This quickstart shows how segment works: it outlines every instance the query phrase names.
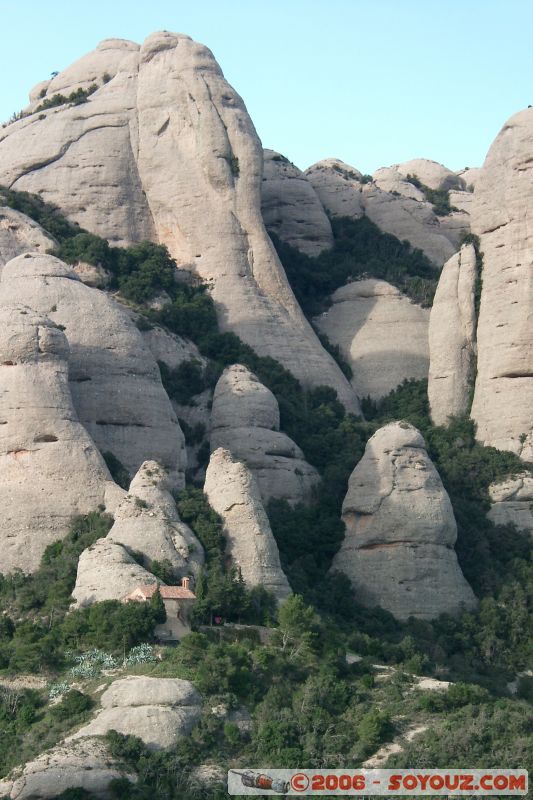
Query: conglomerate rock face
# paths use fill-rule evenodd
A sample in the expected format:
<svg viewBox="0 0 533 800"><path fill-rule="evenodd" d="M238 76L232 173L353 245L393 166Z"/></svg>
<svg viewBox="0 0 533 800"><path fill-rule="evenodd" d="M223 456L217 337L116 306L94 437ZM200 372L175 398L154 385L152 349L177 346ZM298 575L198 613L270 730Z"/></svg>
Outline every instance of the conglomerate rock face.
<svg viewBox="0 0 533 800"><path fill-rule="evenodd" d="M496 524L501 525L513 524L518 530L529 532L533 535L533 474L525 472L493 484L489 488L489 493L492 505L487 517Z"/></svg>
<svg viewBox="0 0 533 800"><path fill-rule="evenodd" d="M186 524L181 521L170 488L168 474L156 461L146 461L141 467L130 484L128 493L122 492L123 498L114 512L114 523L107 535L85 550L80 556L75 587L72 593L78 608L109 599L122 600L140 585L155 583L156 579L150 570L154 562L163 563L173 572L173 581L177 583L184 576L198 577L204 561L204 552L200 543Z"/></svg>
<svg viewBox="0 0 533 800"><path fill-rule="evenodd" d="M223 519L227 551L233 565L239 569L243 579L248 587L261 586L273 593L279 603L289 596L290 588L286 577L281 568L278 550L261 498L258 486L250 470L226 450L219 448L212 455L207 469L204 490L213 509Z"/></svg>
<svg viewBox="0 0 533 800"><path fill-rule="evenodd" d="M379 429L368 442L364 455L352 473L343 507L343 517L346 527L345 539L333 562L332 569L345 573L350 579L358 599L366 605L380 605L402 620L412 616L430 620L442 613L457 613L462 607L471 608L475 603L475 598L459 567L453 547L456 540L457 531L451 503L438 474L427 453L423 437L412 425L397 421Z"/></svg>
<svg viewBox="0 0 533 800"><path fill-rule="evenodd" d="M533 109L527 109L512 117L504 126L491 147L476 182L472 215L472 231L480 237L480 249L483 254L482 288L477 337L478 354L476 383L472 411L480 441L503 450L511 450L527 461L533 461L533 247L530 230L530 217L533 212L533 194L531 190L533 126Z"/></svg>
<svg viewBox="0 0 533 800"><path fill-rule="evenodd" d="M27 252L36 252L45 253L54 247L56 243L39 225L24 214L9 207L0 205L0 268L13 258ZM0 204L1 202L1 191L0 193Z"/></svg>
<svg viewBox="0 0 533 800"><path fill-rule="evenodd" d="M49 255L27 254L12 260L4 266L0 276L0 304L24 303L63 327L70 348L69 379L73 401L80 420L102 453L108 451L114 454L132 474L149 458L155 459L168 469L175 486L180 489L184 483L185 455L184 438L168 397L162 385L157 363L143 342L142 336L127 314L106 294L83 284L72 269L58 259Z"/></svg>
<svg viewBox="0 0 533 800"><path fill-rule="evenodd" d="M352 282L336 290L331 297L331 307L314 321L317 326L333 344L337 345L353 370L352 383L361 397L381 398L397 387L404 380L410 378L419 380L427 377L429 364L428 334L429 310L413 303L395 287L385 281L370 278Z"/></svg>
<svg viewBox="0 0 533 800"><path fill-rule="evenodd" d="M73 405L68 381L69 348L66 336L52 321L21 304L8 306L2 298L0 310L0 532L2 543L2 572L7 573L17 569L30 573L37 568L45 548L53 542L64 537L69 529L73 516L90 512L111 503L116 487L99 452L85 429L80 423Z"/></svg>
<svg viewBox="0 0 533 800"><path fill-rule="evenodd" d="M476 341L476 291L477 273L476 254L472 244L467 244L446 262L442 270L430 315L429 330L430 364L428 384L428 392L432 421L437 425L445 425L451 416L460 416L468 412L475 375L477 346Z"/></svg>
<svg viewBox="0 0 533 800"><path fill-rule="evenodd" d="M165 244L181 268L194 272L209 284L222 330L232 330L261 354L275 357L307 385L331 384L348 410L358 412L357 396L331 356L325 352L297 304L261 218L260 199L263 165L262 147L242 100L226 81L210 50L183 35L161 32L149 36L141 47L129 41L107 40L40 89L47 98L96 84L97 88L82 105L63 105L37 112L39 99L33 95L30 115L0 131L0 183L15 189L41 193L42 198L58 205L68 217L94 233L120 244L149 239Z"/></svg>
<svg viewBox="0 0 533 800"><path fill-rule="evenodd" d="M226 368L216 385L213 400L211 420L211 452L221 447L227 449L238 459L244 462L252 472L258 484L264 503L273 498L286 500L293 505L308 500L313 488L320 481L317 471L305 461L303 452L286 434L280 431L280 417L278 403L271 391L260 383L257 377L242 365L237 364Z"/></svg>
<svg viewBox="0 0 533 800"><path fill-rule="evenodd" d="M314 189L303 173L285 157L273 150L264 150L264 161L261 194L261 206L262 214L267 230L275 234L283 241L311 257L316 257L324 250L333 247L333 236L330 222Z"/></svg>
<svg viewBox="0 0 533 800"><path fill-rule="evenodd" d="M412 247L421 249L436 266L440 267L457 250L461 237L469 228L468 214L462 211L443 216L437 216L422 191L407 179L408 169L401 165L380 169L372 176L364 176L356 169L337 159L326 159L311 166L304 173L313 186L325 209L331 216L347 216L355 219L365 215L382 230L410 243ZM445 183L454 180L461 186L461 179L441 165L434 165L440 169ZM406 164L426 164L425 160L421 159ZM460 192L465 195L471 196L466 192Z"/></svg>

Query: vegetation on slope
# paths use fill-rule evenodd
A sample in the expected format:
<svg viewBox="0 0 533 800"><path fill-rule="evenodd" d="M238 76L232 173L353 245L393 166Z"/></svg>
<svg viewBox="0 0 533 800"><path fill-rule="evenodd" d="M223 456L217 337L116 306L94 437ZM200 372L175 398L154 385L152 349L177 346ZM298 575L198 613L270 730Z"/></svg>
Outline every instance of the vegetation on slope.
<svg viewBox="0 0 533 800"><path fill-rule="evenodd" d="M436 268L421 250L413 249L407 241L400 241L395 236L382 232L367 216L356 219L334 216L331 220L334 237L334 246L313 259L270 234L285 270L293 291L305 314L310 318L324 311L333 292L351 280L370 277L386 280L398 288L415 302L423 306L431 306L438 279Z"/></svg>

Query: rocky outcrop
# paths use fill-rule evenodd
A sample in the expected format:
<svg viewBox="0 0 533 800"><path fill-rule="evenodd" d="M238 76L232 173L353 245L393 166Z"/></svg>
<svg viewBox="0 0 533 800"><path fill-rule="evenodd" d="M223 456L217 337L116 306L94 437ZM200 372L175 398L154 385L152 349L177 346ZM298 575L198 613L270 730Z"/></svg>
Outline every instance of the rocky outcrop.
<svg viewBox="0 0 533 800"><path fill-rule="evenodd" d="M441 274L430 315L429 330L430 364L428 384L428 392L432 421L437 425L446 425L450 416L458 416L468 413L475 376L476 362L476 289L477 275L476 254L472 244L463 246L459 252L446 262Z"/></svg>
<svg viewBox="0 0 533 800"><path fill-rule="evenodd" d="M115 681L105 690L100 699L101 709L93 720L70 737L67 741L85 740L86 737L101 736L111 730L141 738L150 749L156 750L172 747L178 739L189 734L200 718L202 705L201 697L191 682L185 680L170 678L157 678L142 676L129 676Z"/></svg>
<svg viewBox="0 0 533 800"><path fill-rule="evenodd" d="M106 466L88 433L80 423L73 406L68 383L69 347L65 334L50 320L21 305L10 306L2 304L0 308L0 471L0 533L2 544L2 572L7 573L17 569L30 573L37 568L45 548L68 532L73 516L87 513L103 506L113 511L118 489L112 481Z"/></svg>
<svg viewBox="0 0 533 800"><path fill-rule="evenodd" d="M332 305L325 313L315 319L315 323L333 344L337 345L353 370L352 382L361 397L369 396L374 399L382 397L398 386L405 378L423 379L427 377L429 362L428 337L429 310L413 303L395 287L384 281L371 278L350 283L335 291L331 297Z"/></svg>
<svg viewBox="0 0 533 800"><path fill-rule="evenodd" d="M260 198L263 164L261 145L243 102L225 80L211 52L185 35L160 32L148 37L141 47L126 41L108 40L45 86L46 98L78 88L98 87L81 106L62 105L38 114L35 99L30 115L0 131L0 182L16 189L41 193L44 199L56 203L72 220L117 244L148 239L165 244L180 267L201 276L211 287L221 329L234 331L260 354L277 358L306 385L331 384L349 411L359 411L356 395L333 359L325 352L297 304L261 219Z"/></svg>
<svg viewBox="0 0 533 800"><path fill-rule="evenodd" d="M129 492L114 514L114 524L106 538L111 542L121 545L129 551L142 555L148 570L153 561L168 561L172 566L177 583L179 578L192 574L197 577L204 562L203 548L188 526L180 520L175 501L170 493L168 474L157 462L147 461L141 467L130 485Z"/></svg>
<svg viewBox="0 0 533 800"><path fill-rule="evenodd" d="M76 583L72 594L79 608L101 601L113 599L121 600L133 591L137 586L155 583L156 579L150 571L154 562L165 562L173 571L174 582L178 582L181 577L192 575L197 578L204 561L203 548L188 526L180 520L175 502L169 490L168 474L157 462L149 461L143 464L130 484L129 492L118 506L114 514L114 523L108 535L84 551L79 559Z"/></svg>
<svg viewBox="0 0 533 800"><path fill-rule="evenodd" d="M82 283L72 269L58 259L48 255L26 254L10 261L2 270L0 281L0 301L2 305L21 302L48 316L64 329L70 348L70 387L75 408L81 421L102 453L110 450L133 475L146 459L155 459L169 470L174 486L182 488L185 465L184 437L162 384L156 362L144 343L141 334L126 313L107 295Z"/></svg>
<svg viewBox="0 0 533 800"><path fill-rule="evenodd" d="M7 206L0 205L0 268L12 259L26 252L36 252L45 253L55 246L55 242L38 224L22 213ZM0 204L3 199L0 190Z"/></svg>
<svg viewBox="0 0 533 800"><path fill-rule="evenodd" d="M477 333L478 355L476 384L471 414L477 425L477 435L480 441L503 450L511 450L527 461L533 461L533 273L531 267L533 248L529 231L529 220L533 210L533 195L531 187L533 123L533 109L527 109L512 117L504 126L491 147L476 183L472 216L472 231L480 237L480 248L483 255L482 291Z"/></svg>
<svg viewBox="0 0 533 800"><path fill-rule="evenodd" d="M101 42L97 48L60 73L46 86L44 98L35 98L31 107L34 113L0 131L0 183L14 189L40 193L43 199L56 205L71 219L90 231L109 239L112 244L125 244L155 238L154 225L136 165L139 138L136 105L139 46L132 42L113 39ZM79 88L87 90L93 83L99 87L86 102L75 106L66 104L36 113L39 103L58 94L66 96ZM108 75L112 79L104 83Z"/></svg>
<svg viewBox="0 0 533 800"><path fill-rule="evenodd" d="M226 450L219 448L212 454L206 474L204 490L214 511L220 515L223 521L227 547L227 553L233 565L239 569L243 579L248 587L261 586L273 593L279 603L290 595L290 587L280 565L278 549L263 506L258 486L250 470Z"/></svg>
<svg viewBox="0 0 533 800"><path fill-rule="evenodd" d="M211 422L211 452L221 447L227 449L238 459L246 463L256 479L264 502L272 498L284 499L293 504L306 500L319 479L317 471L307 463L301 450L288 436L279 430L280 420L278 403L271 391L261 384L257 377L245 367L237 364L225 369L216 386L213 399Z"/></svg>
<svg viewBox="0 0 533 800"><path fill-rule="evenodd" d="M131 782L135 782L135 776L127 772L113 759L102 741L95 738L85 738L80 740L60 744L29 762L22 768L15 769L7 777L0 781L0 793L10 800L53 800L69 789L83 789L92 796L105 800L112 798L107 788L111 780L125 777Z"/></svg>
<svg viewBox="0 0 533 800"><path fill-rule="evenodd" d="M136 559L122 545L115 543L106 537L101 539L82 552L78 562L76 582L72 595L75 601L75 608L84 608L94 603L109 600L122 600L138 586L156 583L155 576L138 563Z"/></svg>
<svg viewBox="0 0 533 800"><path fill-rule="evenodd" d="M456 212L444 217L437 216L421 191L407 180L407 173L401 173L402 165L380 169L372 176L362 176L358 170L336 159L329 159L318 162L304 173L315 189L326 211L334 216L346 216L357 218L364 214L382 230L395 236L401 240L408 240L413 247L421 249L436 266L441 266L456 251L461 237L468 228L468 216L463 212ZM446 174L454 175L442 167Z"/></svg>
<svg viewBox="0 0 533 800"><path fill-rule="evenodd" d="M453 547L457 532L452 506L438 474L427 453L423 437L415 428L404 422L396 422L379 429L367 443L365 454L352 473L343 507L343 520L346 526L345 539L333 562L332 569L342 571L350 578L358 600L368 606L380 605L401 620L411 616L430 620L442 613L457 613L462 607L470 608L476 603L472 591L461 573Z"/></svg>
<svg viewBox="0 0 533 800"><path fill-rule="evenodd" d="M533 533L533 473L525 472L489 486L489 494L492 504L488 515L489 519L497 525L513 525L519 530Z"/></svg>
<svg viewBox="0 0 533 800"><path fill-rule="evenodd" d="M264 150L264 159L261 195L261 206L262 214L267 230L275 234L283 241L311 257L317 257L320 252L333 246L333 236L330 222L314 189L303 173L285 157L273 150Z"/></svg>

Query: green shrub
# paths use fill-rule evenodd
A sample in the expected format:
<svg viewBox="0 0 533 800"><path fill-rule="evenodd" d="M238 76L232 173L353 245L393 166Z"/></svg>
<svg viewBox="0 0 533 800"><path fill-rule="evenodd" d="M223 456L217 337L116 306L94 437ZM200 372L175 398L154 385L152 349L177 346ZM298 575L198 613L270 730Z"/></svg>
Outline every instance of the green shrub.
<svg viewBox="0 0 533 800"><path fill-rule="evenodd" d="M206 381L204 375L204 371L200 362L196 359L189 359L182 362L174 369L169 368L164 362L158 361L162 383L169 397L181 405L192 405L194 397L204 391L206 387Z"/></svg>
<svg viewBox="0 0 533 800"><path fill-rule="evenodd" d="M411 248L407 241L401 241L390 234L384 233L366 217L358 219L335 217L331 220L334 236L334 245L332 249L323 251L317 258L311 258L279 240L275 235L271 236L292 288L302 308L308 317L313 317L326 310L331 293L349 281L364 277L378 278L388 281L405 293L415 302L425 306L431 305L437 282L436 269L422 251Z"/></svg>

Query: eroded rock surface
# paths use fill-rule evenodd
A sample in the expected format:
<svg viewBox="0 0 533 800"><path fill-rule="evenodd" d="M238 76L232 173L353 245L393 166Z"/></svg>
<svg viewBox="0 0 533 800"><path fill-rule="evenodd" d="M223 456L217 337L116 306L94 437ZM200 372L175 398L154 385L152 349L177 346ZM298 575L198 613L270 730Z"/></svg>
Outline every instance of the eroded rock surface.
<svg viewBox="0 0 533 800"><path fill-rule="evenodd" d="M225 369L216 386L213 399L211 422L211 452L221 447L228 450L238 459L246 463L257 481L264 503L272 498L285 499L292 504L308 499L319 478L317 471L307 463L301 450L287 435L279 430L280 423L279 408L276 398L246 367L237 364Z"/></svg>
<svg viewBox="0 0 533 800"><path fill-rule="evenodd" d="M446 425L450 416L459 416L468 412L475 375L477 346L476 341L476 328L477 324L475 304L477 274L476 255L473 245L463 245L459 252L446 262L441 274L430 315L429 330L430 364L428 384L428 392L432 421L437 425Z"/></svg>
<svg viewBox="0 0 533 800"><path fill-rule="evenodd" d="M30 108L35 112L0 131L0 182L13 188L41 193L44 199L54 202L74 221L117 244L150 239L166 245L180 267L198 274L211 288L222 330L232 330L261 354L275 357L307 385L331 384L348 410L358 411L357 397L332 357L324 350L298 306L261 218L260 199L263 165L262 147L242 100L226 81L210 50L181 34L161 32L149 36L141 47L125 40L107 40L44 86L46 97L95 84L99 87L81 106L62 105L37 114L38 98Z"/></svg>
<svg viewBox="0 0 533 800"><path fill-rule="evenodd" d="M88 737L103 735L111 730L141 738L148 747L153 750L168 748L175 744L178 739L189 734L200 718L202 703L201 697L190 681L172 678L157 678L142 676L130 676L113 682L104 692L101 697L101 709L94 719L67 740L74 741Z"/></svg>
<svg viewBox="0 0 533 800"><path fill-rule="evenodd" d="M2 573L20 569L27 573L35 570L46 547L53 542L64 537L70 527L73 516L87 513L112 504L115 486L98 450L78 418L72 402L68 380L69 348L65 334L51 321L23 305L5 305L0 306L0 478L0 527L2 542Z"/></svg>
<svg viewBox="0 0 533 800"><path fill-rule="evenodd" d="M29 762L22 768L15 769L7 777L0 781L0 792L10 800L53 800L69 789L84 789L91 795L103 800L108 800L111 796L108 790L109 781L124 777L135 783L135 776L125 771L114 761L103 742L95 738L84 739L60 744Z"/></svg>
<svg viewBox="0 0 533 800"><path fill-rule="evenodd" d="M489 488L489 493L492 504L488 517L497 525L513 524L517 529L533 533L533 474L525 472L498 483L493 483Z"/></svg>
<svg viewBox="0 0 533 800"><path fill-rule="evenodd" d="M212 507L222 517L227 545L227 552L233 564L240 570L243 579L248 587L261 586L273 593L279 603L290 595L290 587L280 565L278 549L265 511L261 499L260 491L252 473L244 464L233 457L229 451L219 448L212 454L206 474L204 490Z"/></svg>
<svg viewBox="0 0 533 800"><path fill-rule="evenodd" d="M0 268L13 258L27 252L38 252L45 253L55 246L55 242L38 224L22 213L7 206L0 205ZM2 201L2 196L0 191L0 204Z"/></svg>
<svg viewBox="0 0 533 800"><path fill-rule="evenodd" d="M429 364L428 333L429 310L413 303L395 287L384 281L371 278L350 283L335 291L331 297L332 304L328 311L315 319L316 324L332 343L337 345L353 370L352 382L361 397L369 396L375 399L382 397L398 386L405 378L423 379L427 377Z"/></svg>
<svg viewBox="0 0 533 800"><path fill-rule="evenodd" d="M182 577L191 574L197 577L204 562L203 548L188 526L180 520L174 499L170 493L168 474L157 462L149 461L143 464L130 484L129 492L115 512L114 516L115 522L107 537L110 542L121 545L130 551L142 554L148 570L153 561L168 561L172 566L176 583Z"/></svg>
<svg viewBox="0 0 533 800"><path fill-rule="evenodd" d="M48 255L26 254L10 261L2 270L0 282L0 301L2 305L21 302L50 317L55 324L62 325L70 347L70 365L69 378L73 401L80 420L102 453L110 450L133 475L145 460L153 458L167 468L175 486L181 488L184 480L185 452L184 438L168 397L162 385L157 363L143 342L142 336L127 314L106 294L83 284L72 269L58 259Z"/></svg>
<svg viewBox="0 0 533 800"><path fill-rule="evenodd" d="M477 333L478 353L476 384L471 414L477 425L477 434L480 441L503 450L511 450L527 461L533 461L533 247L529 228L533 205L533 194L531 190L533 125L533 109L526 109L512 117L504 126L491 147L476 183L472 216L472 231L480 237L480 249L483 254L482 291Z"/></svg>
<svg viewBox="0 0 533 800"><path fill-rule="evenodd" d="M274 233L283 241L311 257L317 257L321 251L333 247L333 236L330 222L314 189L303 173L281 154L271 150L264 150L264 160L261 196L261 206L262 214L267 230Z"/></svg>
<svg viewBox="0 0 533 800"><path fill-rule="evenodd" d="M380 169L372 176L362 176L358 170L336 159L328 159L319 162L306 170L305 175L312 184L324 207L331 215L358 218L364 214L382 230L395 236L401 240L408 240L413 247L421 249L436 266L441 266L457 249L461 237L468 228L468 216L463 212L456 212L444 217L437 216L421 190L407 180L407 173L401 172L402 165ZM442 167L446 174L454 175ZM460 179L454 177L460 184Z"/></svg>
<svg viewBox="0 0 533 800"><path fill-rule="evenodd" d="M343 520L346 526L345 539L333 562L332 568L343 572L350 578L359 601L369 606L380 605L401 620L412 616L429 620L443 613L456 613L475 604L475 598L459 567L453 547L458 534L451 504L438 474L427 453L422 435L412 426L404 422L396 422L379 429L368 442L364 455L352 473L343 507Z"/></svg>

